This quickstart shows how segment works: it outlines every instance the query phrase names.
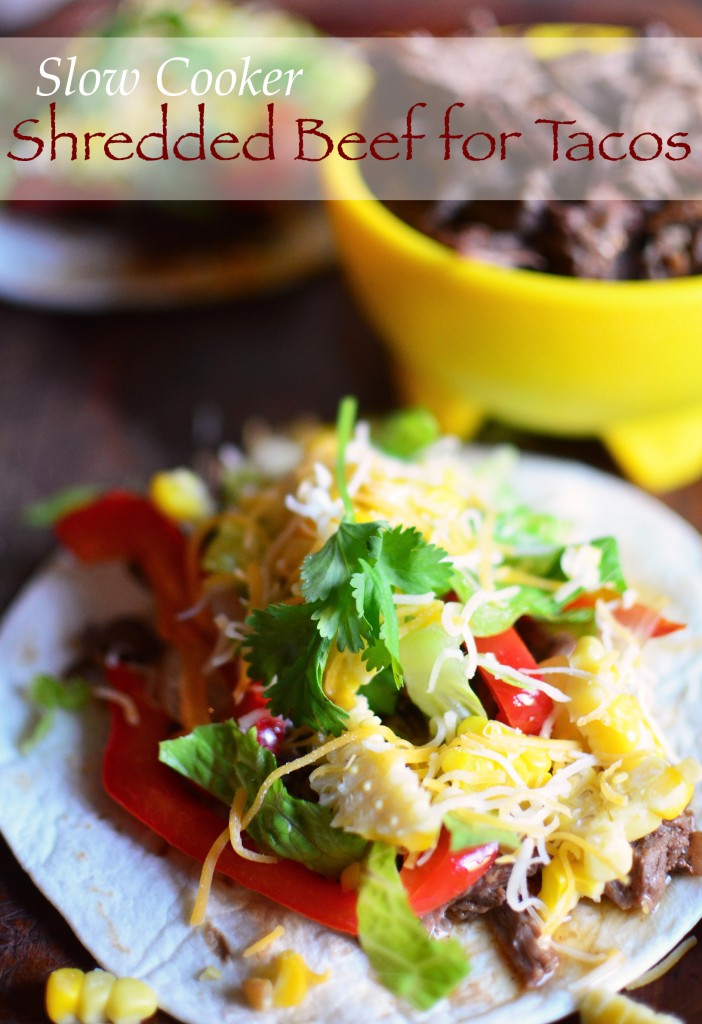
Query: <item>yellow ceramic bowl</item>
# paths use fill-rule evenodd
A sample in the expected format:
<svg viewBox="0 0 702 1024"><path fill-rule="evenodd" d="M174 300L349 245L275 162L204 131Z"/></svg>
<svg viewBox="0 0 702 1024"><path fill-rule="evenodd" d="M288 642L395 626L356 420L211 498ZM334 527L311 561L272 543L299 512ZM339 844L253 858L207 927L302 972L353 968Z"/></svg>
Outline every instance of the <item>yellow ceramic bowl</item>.
<svg viewBox="0 0 702 1024"><path fill-rule="evenodd" d="M464 257L407 225L371 195L356 164L344 161L326 161L330 194L347 197L327 203L342 261L359 302L395 356L399 383L406 401L424 404L436 412L447 429L469 436L487 414L525 429L568 436L597 435L605 442L626 473L643 485L659 491L687 483L702 472L702 276L658 281L601 282L498 267Z"/></svg>

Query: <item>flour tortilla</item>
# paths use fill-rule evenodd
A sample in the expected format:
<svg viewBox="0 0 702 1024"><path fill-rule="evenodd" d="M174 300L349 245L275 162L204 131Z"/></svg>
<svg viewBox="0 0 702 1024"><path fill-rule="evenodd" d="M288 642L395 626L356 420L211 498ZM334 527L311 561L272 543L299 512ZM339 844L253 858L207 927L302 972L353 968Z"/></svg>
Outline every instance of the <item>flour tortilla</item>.
<svg viewBox="0 0 702 1024"><path fill-rule="evenodd" d="M16 748L33 715L21 693L35 670L60 671L70 658L68 639L88 621L105 621L120 613L145 609L145 593L117 566L82 567L61 556L41 572L17 599L0 630L0 689L3 711L0 727L0 827L20 862L101 965L118 975L138 976L153 985L163 1009L188 1024L244 1024L253 1018L239 987L255 966L239 957L242 949L280 923L286 935L278 946L303 952L314 971L331 970L331 980L313 990L300 1008L255 1015L260 1022L357 1024L360 1006L365 1022L460 1022L542 1024L573 1011L578 995L568 986L594 967L563 958L559 975L541 990L524 994L511 976L482 922L453 929L471 952L472 974L449 999L423 1015L398 1001L376 982L366 959L353 938L337 935L231 883L218 881L213 888L205 927L195 930L187 926L200 868L171 849L109 801L100 788L100 761L108 726L107 710L99 705L79 715L60 714L55 730L26 758ZM667 614L690 623L686 632L653 643L659 676L656 716L681 756L696 754L702 722L702 541L689 525L654 500L623 483L581 465L525 457L517 473L519 487L533 505L566 516L584 539L610 532L619 538L626 572L642 595L666 593L673 599ZM560 940L590 951L621 950L624 961L607 977L607 985L622 987L664 956L693 926L702 913L702 879L676 877L657 911L647 919L583 901ZM222 970L221 981L197 980L209 964Z"/></svg>

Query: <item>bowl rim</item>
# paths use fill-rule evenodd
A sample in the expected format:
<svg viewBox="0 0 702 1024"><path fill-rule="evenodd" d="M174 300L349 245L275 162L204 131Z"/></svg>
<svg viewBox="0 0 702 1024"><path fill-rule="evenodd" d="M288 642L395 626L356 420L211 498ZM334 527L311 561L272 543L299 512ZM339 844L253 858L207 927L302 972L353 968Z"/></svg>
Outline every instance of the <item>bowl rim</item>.
<svg viewBox="0 0 702 1024"><path fill-rule="evenodd" d="M588 293L602 301L619 301L626 297L637 302L658 302L663 298L700 297L702 274L655 279L601 279L567 276L544 271L507 267L466 256L424 233L400 218L370 189L357 162L341 159L336 152L319 165L326 204L341 203L356 209L360 218L398 245L412 252L424 263L443 264L453 274L470 281L503 290L507 286L533 295L547 290L551 298L557 295L565 300L573 296L583 298Z"/></svg>

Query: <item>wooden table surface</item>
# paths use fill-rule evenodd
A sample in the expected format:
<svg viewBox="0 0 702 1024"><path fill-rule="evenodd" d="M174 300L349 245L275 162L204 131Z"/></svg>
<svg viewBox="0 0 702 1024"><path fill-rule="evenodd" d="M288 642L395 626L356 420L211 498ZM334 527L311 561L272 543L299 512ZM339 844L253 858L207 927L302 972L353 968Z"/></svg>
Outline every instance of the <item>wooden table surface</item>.
<svg viewBox="0 0 702 1024"><path fill-rule="evenodd" d="M359 316L337 275L332 271L283 294L209 308L143 314L121 313L97 316L56 315L0 305L0 607L4 607L51 547L50 537L22 526L21 511L28 503L70 483L140 483L156 468L188 462L196 451L224 439L237 439L243 421L259 415L279 424L307 410L332 418L339 396L350 391L358 395L364 412L382 411L395 401L388 366L378 342ZM40 1024L43 1020L42 987L50 970L61 965L91 966L91 961L65 925L24 874L0 839L0 1024ZM678 1013L689 1024L702 1024L702 949L699 945L668 975L641 993L651 1004ZM549 441L519 436L521 445L585 461L613 471L606 455L596 443ZM697 527L702 529L702 482L662 498ZM487 437L504 436L504 431L492 427Z"/></svg>

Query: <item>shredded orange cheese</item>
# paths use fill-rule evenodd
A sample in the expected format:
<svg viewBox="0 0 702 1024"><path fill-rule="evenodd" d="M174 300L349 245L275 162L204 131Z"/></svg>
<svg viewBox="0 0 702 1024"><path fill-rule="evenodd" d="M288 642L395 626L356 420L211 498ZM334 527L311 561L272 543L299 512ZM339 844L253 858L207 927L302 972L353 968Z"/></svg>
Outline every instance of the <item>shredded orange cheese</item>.
<svg viewBox="0 0 702 1024"><path fill-rule="evenodd" d="M241 955L245 958L249 958L263 952L271 946L276 940L284 935L285 931L283 925L279 925L258 940L247 947Z"/></svg>
<svg viewBox="0 0 702 1024"><path fill-rule="evenodd" d="M246 792L242 786L238 789L231 807L229 819L229 837L232 847L237 854L243 858L257 863L270 864L277 863L277 857L266 854L260 853L248 849L243 845L241 834L244 829L242 818L243 809L246 801Z"/></svg>
<svg viewBox="0 0 702 1024"><path fill-rule="evenodd" d="M218 859L229 840L229 828L226 828L217 838L212 845L202 866L195 904L189 922L191 926L198 926L203 923L215 868Z"/></svg>

